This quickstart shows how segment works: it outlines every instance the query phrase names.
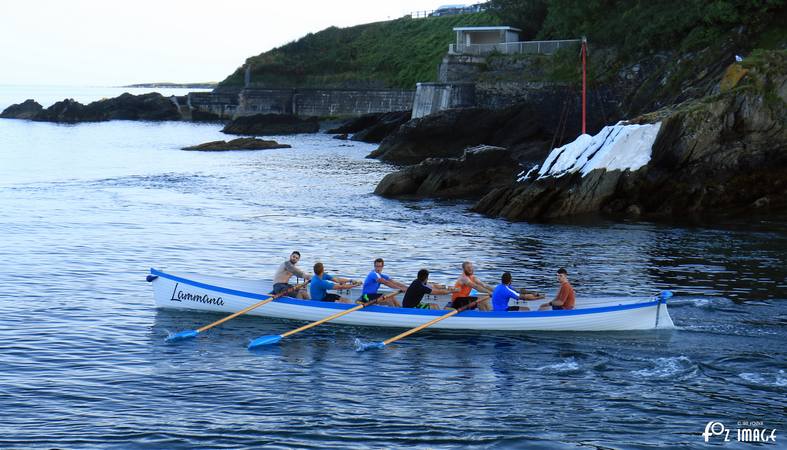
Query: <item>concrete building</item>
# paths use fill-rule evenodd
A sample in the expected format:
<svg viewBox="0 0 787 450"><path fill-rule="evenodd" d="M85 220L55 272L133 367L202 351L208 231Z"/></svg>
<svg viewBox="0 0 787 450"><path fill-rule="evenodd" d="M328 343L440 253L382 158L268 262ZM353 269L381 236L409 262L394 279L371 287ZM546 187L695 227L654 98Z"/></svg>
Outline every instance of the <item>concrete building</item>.
<svg viewBox="0 0 787 450"><path fill-rule="evenodd" d="M487 49L490 51L498 47L504 48L506 44L519 42L519 37L520 29L508 26L480 26L478 27L457 27L453 28L456 34L456 43L449 45L449 54L464 54L467 50L476 48L480 50L482 48Z"/></svg>

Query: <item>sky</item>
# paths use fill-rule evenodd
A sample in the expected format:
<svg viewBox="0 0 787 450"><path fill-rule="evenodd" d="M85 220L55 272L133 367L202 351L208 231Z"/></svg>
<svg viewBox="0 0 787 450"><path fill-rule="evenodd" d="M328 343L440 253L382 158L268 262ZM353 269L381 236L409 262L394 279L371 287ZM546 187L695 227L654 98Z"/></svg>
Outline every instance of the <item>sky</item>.
<svg viewBox="0 0 787 450"><path fill-rule="evenodd" d="M395 1L353 0L314 1L298 0L273 1L265 0L184 1L178 0L4 0L0 17L0 84L13 85L111 86L153 82L192 82L221 81L243 63L245 59L330 26L342 27L397 18L415 11L433 10L442 5L458 3L445 0L399 0Z"/></svg>

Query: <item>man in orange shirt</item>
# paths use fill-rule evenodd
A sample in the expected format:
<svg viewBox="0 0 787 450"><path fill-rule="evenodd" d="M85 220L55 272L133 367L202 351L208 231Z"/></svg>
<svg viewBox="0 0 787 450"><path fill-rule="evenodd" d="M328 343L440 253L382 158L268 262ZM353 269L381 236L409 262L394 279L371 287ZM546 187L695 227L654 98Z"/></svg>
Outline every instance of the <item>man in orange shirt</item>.
<svg viewBox="0 0 787 450"><path fill-rule="evenodd" d="M487 298L479 301L477 296L470 295L473 290L492 294L493 288L480 280L474 274L474 269L473 265L469 260L462 263L463 274L457 280L455 284L455 290L452 296L452 302L445 308L451 308L458 309L476 301L479 302L472 309L477 308L482 311L488 311L492 310L490 298Z"/></svg>
<svg viewBox="0 0 787 450"><path fill-rule="evenodd" d="M560 268L557 272L557 278L561 286L559 291L555 298L550 302L540 306L539 310L569 310L574 309L575 301L575 295L574 290L568 280L568 276L567 272L564 268Z"/></svg>

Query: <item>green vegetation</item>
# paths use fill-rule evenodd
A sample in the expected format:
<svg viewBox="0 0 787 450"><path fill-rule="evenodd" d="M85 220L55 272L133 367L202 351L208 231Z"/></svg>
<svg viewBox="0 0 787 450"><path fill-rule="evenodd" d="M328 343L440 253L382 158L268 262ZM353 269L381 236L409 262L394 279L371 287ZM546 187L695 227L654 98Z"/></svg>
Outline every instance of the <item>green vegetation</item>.
<svg viewBox="0 0 787 450"><path fill-rule="evenodd" d="M296 86L349 87L362 85L406 88L413 89L416 82L435 81L437 74L437 66L455 37L453 26L500 25L500 20L487 13L472 14L416 19L405 17L390 21L366 24L345 28L331 27L316 33L311 33L298 40L248 59L244 65L222 82L220 86L238 86L243 84L245 67L251 66L251 81L253 85L263 87L292 87Z"/></svg>
<svg viewBox="0 0 787 450"><path fill-rule="evenodd" d="M508 25L522 28L522 39L568 39L588 36L591 48L588 71L589 81L600 82L614 78L619 70L637 62L644 56L662 52L674 52L691 56L667 72L668 77L659 89L665 92L680 92L682 83L692 76L691 72L716 63L729 55L730 49L758 48L777 49L787 45L787 8L782 0L490 0L488 12L421 19L403 18L345 28L331 27L253 57L221 83L221 87L242 86L246 68L251 67L251 85L260 87L387 87L412 89L416 82L436 81L438 64L455 38L452 28L457 26ZM578 79L576 51L567 49L550 58L520 55L492 55L488 60L526 58L532 60L529 72L489 75L498 77L569 82ZM731 40L738 42L733 46L725 45Z"/></svg>
<svg viewBox="0 0 787 450"><path fill-rule="evenodd" d="M785 0L533 0L490 0L490 11L510 25L520 27L541 39L564 39L585 36L596 46L612 46L626 54L663 50L693 51L711 45L729 33L731 29L743 26L750 32L761 33L770 25L784 29L785 13ZM543 22L538 26L531 19L546 10Z"/></svg>

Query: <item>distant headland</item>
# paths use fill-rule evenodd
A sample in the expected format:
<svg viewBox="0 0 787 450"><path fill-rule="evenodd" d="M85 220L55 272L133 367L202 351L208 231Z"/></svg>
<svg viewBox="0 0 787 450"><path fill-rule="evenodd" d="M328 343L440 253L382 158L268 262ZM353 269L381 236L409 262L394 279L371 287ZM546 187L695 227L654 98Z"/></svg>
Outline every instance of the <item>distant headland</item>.
<svg viewBox="0 0 787 450"><path fill-rule="evenodd" d="M155 82L153 83L148 83L125 85L119 87L126 88L176 88L199 89L214 89L218 84L218 82L207 82L185 83L159 82Z"/></svg>

